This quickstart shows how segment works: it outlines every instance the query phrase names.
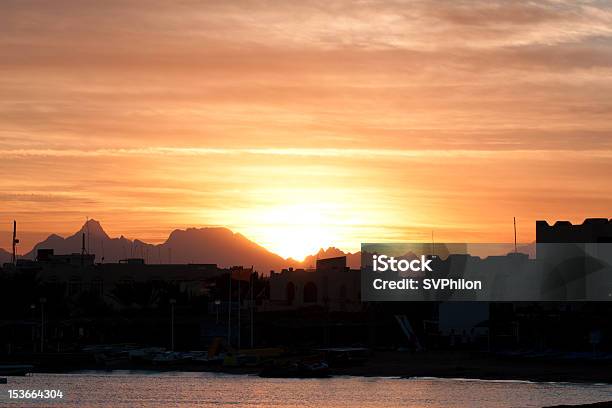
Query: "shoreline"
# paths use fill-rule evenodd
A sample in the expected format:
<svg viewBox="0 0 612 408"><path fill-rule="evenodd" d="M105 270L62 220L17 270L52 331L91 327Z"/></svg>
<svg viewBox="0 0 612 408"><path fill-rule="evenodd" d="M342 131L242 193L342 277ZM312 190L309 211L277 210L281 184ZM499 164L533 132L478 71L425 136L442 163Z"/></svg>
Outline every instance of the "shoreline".
<svg viewBox="0 0 612 408"><path fill-rule="evenodd" d="M612 384L612 363L605 361L588 361L588 369L584 360L528 359L485 354L481 353L457 352L433 352L415 353L377 352L367 363L361 366L343 368L332 370L336 374L343 374L365 376L396 376L404 378L424 377L447 378L461 378L477 380L503 380L542 382Z"/></svg>
<svg viewBox="0 0 612 408"><path fill-rule="evenodd" d="M417 353L390 351L376 351L364 364L342 367L330 366L331 376L418 378L461 379L468 380L545 382L568 383L612 384L612 362L601 360L568 360L537 358L523 358L503 356L472 352L423 352ZM33 372L46 373L66 373L90 370L102 371L125 370L138 370L160 372L213 372L240 375L257 375L261 370L261 366L250 366L234 367L187 364L176 366L154 366L129 363L110 367L102 367L95 365L38 364L34 363Z"/></svg>

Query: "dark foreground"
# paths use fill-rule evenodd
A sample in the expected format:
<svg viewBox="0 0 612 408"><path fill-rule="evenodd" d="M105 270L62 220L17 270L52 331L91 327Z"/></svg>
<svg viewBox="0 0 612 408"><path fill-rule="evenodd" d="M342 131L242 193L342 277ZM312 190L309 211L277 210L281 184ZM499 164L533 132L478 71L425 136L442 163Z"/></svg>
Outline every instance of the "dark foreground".
<svg viewBox="0 0 612 408"><path fill-rule="evenodd" d="M466 378L496 380L526 380L544 382L575 382L612 383L612 362L592 360L568 360L545 358L527 358L492 355L485 353L452 352L410 353L386 352L376 352L374 356L362 366L339 368L334 371L339 374L366 376L436 377L443 378Z"/></svg>
<svg viewBox="0 0 612 408"><path fill-rule="evenodd" d="M577 359L541 357L517 357L474 352L420 352L376 351L362 364L330 364L329 374L369 377L425 377L497 380L526 380L540 382L565 382L612 383L612 361L601 359ZM168 366L148 366L129 361L106 367L80 355L49 354L45 356L35 355L15 357L10 361L4 361L0 364L31 364L34 372L55 372L59 373L87 369L125 369L129 370L150 369L163 371L221 372L235 374L259 374L262 370L262 364L254 365L231 366L219 363L215 365L190 363Z"/></svg>
<svg viewBox="0 0 612 408"><path fill-rule="evenodd" d="M612 384L612 362L607 361L563 360L547 358L524 358L492 355L485 353L453 352L424 352L418 353L387 351L377 351L363 364L343 367L332 366L329 374L369 377L402 377L406 378L421 377L479 379L486 380L512 380L542 382L564 382L605 383ZM206 370L239 374L256 374L260 372L259 367L228 367L220 366L206 368Z"/></svg>

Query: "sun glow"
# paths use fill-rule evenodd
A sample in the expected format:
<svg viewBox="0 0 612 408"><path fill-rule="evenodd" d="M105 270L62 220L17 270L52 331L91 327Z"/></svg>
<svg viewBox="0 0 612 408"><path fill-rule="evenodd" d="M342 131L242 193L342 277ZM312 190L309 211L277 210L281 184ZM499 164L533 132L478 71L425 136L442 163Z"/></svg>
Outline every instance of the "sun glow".
<svg viewBox="0 0 612 408"><path fill-rule="evenodd" d="M306 204L289 204L263 208L253 218L256 224L246 228L245 234L268 249L284 257L290 257L301 261L307 256L315 253L321 248L326 248L341 240L342 231L336 218L339 210L336 205L325 203L310 203Z"/></svg>

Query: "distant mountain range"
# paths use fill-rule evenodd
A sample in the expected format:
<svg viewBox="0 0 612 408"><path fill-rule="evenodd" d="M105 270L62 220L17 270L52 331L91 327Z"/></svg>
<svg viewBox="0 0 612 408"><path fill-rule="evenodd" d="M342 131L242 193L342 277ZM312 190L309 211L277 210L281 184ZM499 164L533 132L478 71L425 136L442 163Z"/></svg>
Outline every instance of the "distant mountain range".
<svg viewBox="0 0 612 408"><path fill-rule="evenodd" d="M147 263L214 263L222 267L228 267L236 265L249 266L253 265L257 271L266 273L272 270L278 271L284 268L292 267L297 268L315 266L318 259L347 255L348 266L359 268L359 253L347 254L336 248L321 249L317 254L309 256L302 262L290 258L285 259L241 235L226 228L214 227L179 229L173 231L164 243L156 245L147 243L137 239L131 240L124 237L110 238L99 222L91 218L77 233L65 238L53 233L43 241L35 245L31 251L21 257L28 259L35 259L38 249L53 249L56 254L81 253L83 234L85 234L85 245L89 253L96 254L96 262L112 263L127 258L144 258ZM11 257L10 253L0 249L0 262L9 262Z"/></svg>
<svg viewBox="0 0 612 408"><path fill-rule="evenodd" d="M317 254L307 256L301 263L301 267L308 268L316 266L317 259L324 259L343 256L347 256L347 266L355 269L359 269L361 264L361 253L360 251L353 253L346 253L339 249L334 247L330 247L326 249L321 248Z"/></svg>
<svg viewBox="0 0 612 408"><path fill-rule="evenodd" d="M85 233L88 252L96 255L96 262L114 263L127 258L143 258L148 263L174 263L178 264L195 263L214 263L221 267L242 266L253 266L258 272L267 273L272 270L277 271L288 267L299 268L312 268L316 266L316 260L342 256L347 256L347 265L353 268L361 268L361 252L346 253L336 247L322 248L315 254L307 256L302 262L289 258L283 258L241 235L226 228L214 227L179 229L173 231L165 242L157 245L147 243L137 239L131 240L124 237L110 238L98 221L93 219L86 222L77 233L65 238L54 234L34 246L32 250L19 258L35 259L38 249L52 249L58 254L81 253L82 238ZM535 258L535 242L527 245L518 247L519 252L526 253ZM0 248L0 264L11 260L11 253Z"/></svg>
<svg viewBox="0 0 612 408"><path fill-rule="evenodd" d="M0 264L6 263L7 262L11 262L12 257L11 253L1 248L0 249Z"/></svg>

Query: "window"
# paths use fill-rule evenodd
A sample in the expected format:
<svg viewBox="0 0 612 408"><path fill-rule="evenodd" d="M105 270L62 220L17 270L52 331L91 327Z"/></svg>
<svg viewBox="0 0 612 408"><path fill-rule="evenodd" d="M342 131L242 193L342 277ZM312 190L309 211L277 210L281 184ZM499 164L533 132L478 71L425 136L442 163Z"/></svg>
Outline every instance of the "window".
<svg viewBox="0 0 612 408"><path fill-rule="evenodd" d="M292 305L294 301L295 297L295 286L292 282L288 282L286 286L286 300L288 305Z"/></svg>
<svg viewBox="0 0 612 408"><path fill-rule="evenodd" d="M317 301L317 286L312 282L308 282L304 287L304 303L316 303Z"/></svg>
<svg viewBox="0 0 612 408"><path fill-rule="evenodd" d="M93 278L91 285L91 291L98 296L101 297L103 296L103 282L102 278L98 277L94 279Z"/></svg>

